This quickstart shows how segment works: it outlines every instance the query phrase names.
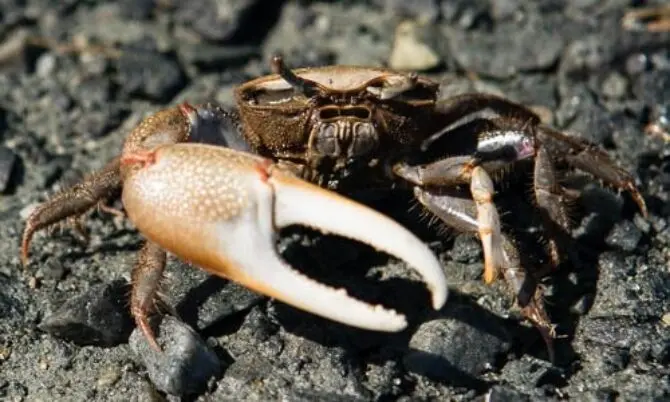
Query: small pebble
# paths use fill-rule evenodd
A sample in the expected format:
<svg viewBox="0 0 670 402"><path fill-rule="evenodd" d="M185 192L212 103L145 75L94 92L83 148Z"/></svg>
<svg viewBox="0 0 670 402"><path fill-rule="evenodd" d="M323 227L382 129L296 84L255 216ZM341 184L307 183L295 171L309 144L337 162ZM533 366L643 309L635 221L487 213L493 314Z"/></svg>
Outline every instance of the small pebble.
<svg viewBox="0 0 670 402"><path fill-rule="evenodd" d="M398 25L392 51L389 60L389 65L392 69L414 71L422 71L437 67L441 62L440 58L434 50L420 39L417 31L421 28L414 22L406 21Z"/></svg>
<svg viewBox="0 0 670 402"><path fill-rule="evenodd" d="M137 328L130 337L130 346L142 361L153 384L160 390L172 395L185 395L203 392L212 377L217 377L221 374L222 368L221 362L214 351L187 325L173 317L166 315L161 321L155 333L162 351L158 352L152 348L142 332Z"/></svg>
<svg viewBox="0 0 670 402"><path fill-rule="evenodd" d="M670 313L665 313L661 318L661 322L662 322L664 326L669 327L670 327Z"/></svg>
<svg viewBox="0 0 670 402"><path fill-rule="evenodd" d="M611 72L607 77L603 83L601 91L604 96L611 99L619 99L623 98L626 94L628 87L628 80L622 74L615 72Z"/></svg>
<svg viewBox="0 0 670 402"><path fill-rule="evenodd" d="M637 75L643 72L648 68L649 62L648 58L645 54L641 53L635 53L627 58L625 66L627 72L629 76Z"/></svg>
<svg viewBox="0 0 670 402"><path fill-rule="evenodd" d="M117 280L109 283L93 287L87 292L68 300L51 315L45 318L39 326L43 330L63 339L69 340L79 345L113 346L126 341L134 325L134 321L130 317L127 298L129 293L128 285L125 280Z"/></svg>
<svg viewBox="0 0 670 402"><path fill-rule="evenodd" d="M121 377L121 371L119 367L115 365L111 365L102 369L99 374L96 384L98 388L105 388L114 385Z"/></svg>
<svg viewBox="0 0 670 402"><path fill-rule="evenodd" d="M54 54L48 52L41 55L38 59L36 63L35 70L35 74L43 78L47 78L53 73L56 68L56 58Z"/></svg>

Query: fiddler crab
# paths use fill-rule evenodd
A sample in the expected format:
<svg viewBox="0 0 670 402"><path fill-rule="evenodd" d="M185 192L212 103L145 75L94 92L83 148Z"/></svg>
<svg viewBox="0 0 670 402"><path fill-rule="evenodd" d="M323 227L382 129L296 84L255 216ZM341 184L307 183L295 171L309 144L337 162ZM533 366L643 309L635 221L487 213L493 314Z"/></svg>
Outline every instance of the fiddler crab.
<svg viewBox="0 0 670 402"><path fill-rule="evenodd" d="M246 82L235 89L236 111L210 104L194 106L186 103L157 112L140 123L126 138L121 155L71 188L65 189L37 207L28 219L22 236L21 259L27 265L29 246L35 232L84 213L120 195L127 216L146 239L132 272L131 314L151 346L160 349L148 320L154 312L168 252L215 275L235 281L255 291L311 313L355 327L380 331L400 331L406 327L406 317L395 311L354 299L343 289L335 289L315 281L292 268L280 256L275 246L279 229L291 225L303 225L365 243L402 260L418 272L430 292L433 309L440 309L447 299L448 291L443 269L433 252L415 235L390 218L344 195L353 190L380 187L411 191L420 204L448 227L480 237L484 258L483 280L488 284L503 276L525 316L540 332L550 348L556 333L543 305L543 295L532 267L525 266L514 237L501 231L501 221L493 200L496 191L492 177L523 161L532 163L532 200L544 224L548 260L556 266L562 259L561 234L569 233L568 192L558 182L556 171L560 165L580 169L616 188L628 191L646 217L646 205L632 178L595 145L548 127L529 109L504 98L484 93L465 94L438 101L439 84L416 74L397 72L382 68L350 66L330 66L290 70L278 55L272 59L273 74ZM440 155L424 163L411 163L413 157ZM219 138L221 144L203 143L209 135ZM490 117L477 117L479 111L494 112Z"/></svg>

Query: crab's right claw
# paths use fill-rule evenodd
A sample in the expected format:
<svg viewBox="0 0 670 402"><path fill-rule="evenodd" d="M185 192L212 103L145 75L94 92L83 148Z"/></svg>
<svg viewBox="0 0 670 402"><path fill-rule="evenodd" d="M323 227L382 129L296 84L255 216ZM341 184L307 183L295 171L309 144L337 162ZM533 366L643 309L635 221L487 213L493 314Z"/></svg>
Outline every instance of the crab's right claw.
<svg viewBox="0 0 670 402"><path fill-rule="evenodd" d="M148 153L125 155L121 163L136 164L133 173L124 181L123 202L129 218L148 239L180 257L215 274L235 281L249 288L301 309L326 318L360 328L384 331L399 331L406 327L405 317L395 312L354 299L343 290L334 289L315 281L296 271L280 258L276 249L277 229L294 224L303 225L363 242L405 261L421 275L431 294L433 308L440 309L447 299L447 287L441 265L427 246L407 230L391 219L369 208L280 171L266 159L229 149L199 144L179 144L159 148Z"/></svg>

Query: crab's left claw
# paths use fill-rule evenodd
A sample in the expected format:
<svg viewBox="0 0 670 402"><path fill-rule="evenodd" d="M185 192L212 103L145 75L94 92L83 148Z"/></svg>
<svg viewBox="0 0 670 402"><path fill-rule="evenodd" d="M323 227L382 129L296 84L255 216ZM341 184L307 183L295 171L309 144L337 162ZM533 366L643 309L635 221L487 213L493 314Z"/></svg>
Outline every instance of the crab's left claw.
<svg viewBox="0 0 670 402"><path fill-rule="evenodd" d="M199 144L176 144L139 154L124 155L122 163L135 165L124 182L123 202L129 218L148 239L178 256L214 274L228 278L254 290L301 309L351 326L382 331L399 331L406 327L405 317L395 312L354 299L343 290L334 289L310 279L292 268L280 258L276 249L277 229L294 224L300 224L363 242L405 261L421 275L431 293L433 308L440 309L447 299L447 287L441 265L427 246L395 221L371 209L332 192L308 183L280 170L266 159L250 154L219 147Z"/></svg>

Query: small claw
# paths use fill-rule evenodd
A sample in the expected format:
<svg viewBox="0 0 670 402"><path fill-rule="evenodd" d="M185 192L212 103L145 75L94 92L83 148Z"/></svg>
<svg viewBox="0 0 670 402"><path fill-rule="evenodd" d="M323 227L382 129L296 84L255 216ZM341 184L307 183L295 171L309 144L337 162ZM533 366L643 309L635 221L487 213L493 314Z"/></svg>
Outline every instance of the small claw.
<svg viewBox="0 0 670 402"><path fill-rule="evenodd" d="M395 312L351 298L344 289L333 289L317 282L294 270L281 259L276 249L277 228L298 224L361 241L405 261L421 275L432 295L432 304L435 309L441 308L447 299L446 282L440 264L428 247L410 232L391 219L367 207L281 171L267 159L221 147L199 144L177 144L158 148L149 154L134 154L123 157L124 163L139 163L143 166L126 179L123 191L123 202L129 218L150 241L209 272L235 281L256 291L298 308L351 326L382 331L399 331L406 327L405 317Z"/></svg>

